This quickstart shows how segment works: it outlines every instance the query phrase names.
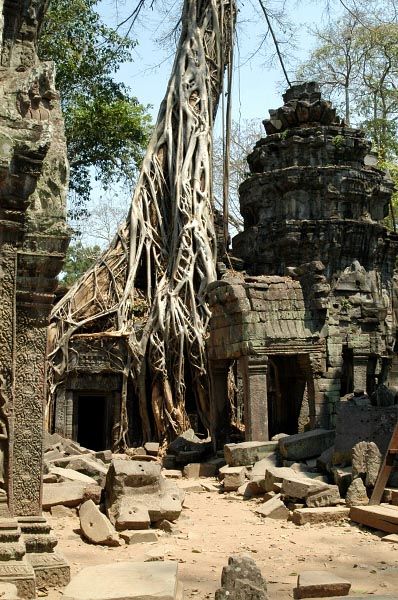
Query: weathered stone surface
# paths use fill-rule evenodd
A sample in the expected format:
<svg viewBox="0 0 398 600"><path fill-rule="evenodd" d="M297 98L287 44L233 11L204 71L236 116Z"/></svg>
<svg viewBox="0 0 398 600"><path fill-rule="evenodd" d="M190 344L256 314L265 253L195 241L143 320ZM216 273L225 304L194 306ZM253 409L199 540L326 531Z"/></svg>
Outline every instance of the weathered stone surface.
<svg viewBox="0 0 398 600"><path fill-rule="evenodd" d="M64 600L176 600L178 585L178 563L170 561L162 562L121 562L84 568L74 577L63 593Z"/></svg>
<svg viewBox="0 0 398 600"><path fill-rule="evenodd" d="M266 469L263 482L260 483L266 492L273 490L275 483L282 483L283 479L287 479L291 478L293 479L297 478L297 473L290 468L286 467L278 467L268 466Z"/></svg>
<svg viewBox="0 0 398 600"><path fill-rule="evenodd" d="M358 442L366 441L375 443L383 456L391 438L394 427L398 420L398 405L383 407L379 407L371 405L363 406L357 406L353 401L347 400L342 400L336 404L337 417L336 418L336 435L333 458L333 464L349 463L351 461L352 449Z"/></svg>
<svg viewBox="0 0 398 600"><path fill-rule="evenodd" d="M239 495L241 495L245 498L249 498L260 495L264 493L263 487L259 484L264 480L260 477L246 482L239 487L237 491Z"/></svg>
<svg viewBox="0 0 398 600"><path fill-rule="evenodd" d="M172 479L181 479L182 477L182 472L181 470L173 469L167 470L169 469L163 469L162 471L162 475L167 478Z"/></svg>
<svg viewBox="0 0 398 600"><path fill-rule="evenodd" d="M17 598L18 598L18 594L17 587L13 584L12 583L0 582L0 597L4 600L13 600Z"/></svg>
<svg viewBox="0 0 398 600"><path fill-rule="evenodd" d="M120 542L119 538L114 528L106 516L102 514L92 500L88 500L81 505L79 510L80 526L84 535L91 543L112 546L119 546Z"/></svg>
<svg viewBox="0 0 398 600"><path fill-rule="evenodd" d="M153 456L157 456L159 451L159 443L157 442L148 442L144 444L144 447L147 454Z"/></svg>
<svg viewBox="0 0 398 600"><path fill-rule="evenodd" d="M327 597L334 596L344 596L348 594L351 587L351 583L339 577L333 573L326 571L307 571L299 574L297 582L297 586L294 590L294 599Z"/></svg>
<svg viewBox="0 0 398 600"><path fill-rule="evenodd" d="M287 497L291 498L300 499L305 499L309 494L314 493L321 490L326 488L328 484L324 484L303 476L288 476L282 480L282 494Z"/></svg>
<svg viewBox="0 0 398 600"><path fill-rule="evenodd" d="M128 496L121 498L116 505L112 507L112 511L108 513L110 520L114 525L117 531L149 529L151 521L147 507L143 504Z"/></svg>
<svg viewBox="0 0 398 600"><path fill-rule="evenodd" d="M320 490L311 493L307 496L306 501L306 505L311 508L320 507L334 506L340 503L341 499L339 491L338 486L334 485L330 485Z"/></svg>
<svg viewBox="0 0 398 600"><path fill-rule="evenodd" d="M228 561L228 566L223 568L221 579L221 587L215 592L215 600L268 600L266 583L259 569L253 559L245 556L231 556Z"/></svg>
<svg viewBox="0 0 398 600"><path fill-rule="evenodd" d="M224 476L223 481L224 491L236 491L244 483L246 479L247 471L245 467L229 467L222 472Z"/></svg>
<svg viewBox="0 0 398 600"><path fill-rule="evenodd" d="M249 473L249 479L253 479L260 476L263 478L265 477L265 472L268 467L275 467L279 465L278 457L276 453L273 453L262 459L256 462Z"/></svg>
<svg viewBox="0 0 398 600"><path fill-rule="evenodd" d="M335 436L335 431L333 430L316 429L302 433L300 433L283 438L279 440L279 450L282 456L287 459L299 461L305 459L319 456L333 444Z"/></svg>
<svg viewBox="0 0 398 600"><path fill-rule="evenodd" d="M79 506L85 497L86 486L84 483L72 482L63 483L49 484L43 484L43 510L49 510L52 506L61 505L69 507L75 507Z"/></svg>
<svg viewBox="0 0 398 600"><path fill-rule="evenodd" d="M183 473L185 477L190 479L194 479L202 477L215 477L217 470L217 465L213 463L193 463L185 466L183 470Z"/></svg>
<svg viewBox="0 0 398 600"><path fill-rule="evenodd" d="M331 446L331 447L325 450L316 460L317 464L317 468L322 472L329 472L332 464L332 462L334 451L334 446Z"/></svg>
<svg viewBox="0 0 398 600"><path fill-rule="evenodd" d="M289 511L283 503L279 494L278 494L273 497L265 502L259 505L255 508L255 512L263 517L266 517L274 519L278 519L287 520L289 515Z"/></svg>
<svg viewBox="0 0 398 600"><path fill-rule="evenodd" d="M51 475L52 474L59 476L63 480L79 482L84 483L88 485L97 485L97 481L95 479L77 471L72 469L52 466L49 471Z"/></svg>
<svg viewBox="0 0 398 600"><path fill-rule="evenodd" d="M338 487L341 495L344 498L352 481L352 471L351 467L332 467L331 470L335 483Z"/></svg>
<svg viewBox="0 0 398 600"><path fill-rule="evenodd" d="M50 511L52 516L56 518L65 518L74 517L76 514L76 509L72 508L69 508L62 505L56 505L51 507Z"/></svg>
<svg viewBox="0 0 398 600"><path fill-rule="evenodd" d="M347 519L349 518L349 508L337 506L335 507L313 508L303 508L295 510L292 516L292 521L297 525L303 525L307 523L332 523Z"/></svg>
<svg viewBox="0 0 398 600"><path fill-rule="evenodd" d="M91 455L82 454L84 455L76 455L50 461L56 467L68 468L84 474L96 480L97 483L102 486L104 485L109 466L96 459Z"/></svg>
<svg viewBox="0 0 398 600"><path fill-rule="evenodd" d="M353 479L363 475L366 487L375 485L382 461L382 457L377 445L373 442L368 442L362 441L355 445L352 450L352 473Z"/></svg>
<svg viewBox="0 0 398 600"><path fill-rule="evenodd" d="M347 506L353 506L366 505L370 502L367 493L366 488L361 478L358 477L352 481L347 491L346 496L346 502Z"/></svg>
<svg viewBox="0 0 398 600"><path fill-rule="evenodd" d="M183 492L190 493L199 493L204 492L204 484L201 483L196 481L178 481L178 486Z"/></svg>
<svg viewBox="0 0 398 600"><path fill-rule="evenodd" d="M226 444L224 447L224 454L226 463L231 467L240 466L247 466L252 465L257 462L273 453L278 446L278 441L261 442L249 441L251 442L246 442L234 444Z"/></svg>
<svg viewBox="0 0 398 600"><path fill-rule="evenodd" d="M155 531L148 530L146 531L124 531L120 533L120 537L128 544L131 545L145 543L155 543L158 541L158 537Z"/></svg>

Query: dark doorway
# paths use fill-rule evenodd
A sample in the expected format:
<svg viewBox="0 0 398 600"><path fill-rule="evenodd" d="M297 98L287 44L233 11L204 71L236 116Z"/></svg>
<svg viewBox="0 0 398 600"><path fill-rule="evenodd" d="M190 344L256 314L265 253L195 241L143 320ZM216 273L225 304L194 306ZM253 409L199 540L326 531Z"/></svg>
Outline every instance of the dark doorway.
<svg viewBox="0 0 398 600"><path fill-rule="evenodd" d="M354 369L353 350L346 345L343 345L342 352L342 359L343 359L341 375L341 385L340 394L342 397L348 394L353 392L354 386Z"/></svg>
<svg viewBox="0 0 398 600"><path fill-rule="evenodd" d="M79 395L77 405L77 442L86 448L97 451L106 449L107 445L107 398L103 395Z"/></svg>
<svg viewBox="0 0 398 600"><path fill-rule="evenodd" d="M298 425L300 413L305 393L308 374L303 367L302 355L275 355L269 357L268 367L267 386L268 415L269 423L269 434L270 438L279 433L293 434L298 432Z"/></svg>

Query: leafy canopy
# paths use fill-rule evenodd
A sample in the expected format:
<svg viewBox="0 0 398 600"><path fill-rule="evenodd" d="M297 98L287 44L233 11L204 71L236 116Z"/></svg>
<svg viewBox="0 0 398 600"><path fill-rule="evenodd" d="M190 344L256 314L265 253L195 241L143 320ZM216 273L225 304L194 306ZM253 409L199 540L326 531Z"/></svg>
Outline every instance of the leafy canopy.
<svg viewBox="0 0 398 600"><path fill-rule="evenodd" d="M60 91L71 170L71 217L75 219L85 214L85 207L92 191L92 176L106 188L115 182L131 184L142 159L147 144L150 131L150 118L145 107L141 105L124 84L115 80L115 75L121 64L132 60L132 51L137 42L119 34L117 30L104 24L96 10L99 0L51 0L39 41L39 53L42 59L55 61L57 69L57 87Z"/></svg>
<svg viewBox="0 0 398 600"><path fill-rule="evenodd" d="M60 276L60 281L68 287L72 285L88 270L101 254L101 249L98 245L90 246L85 246L79 241L74 241L68 248L63 270Z"/></svg>

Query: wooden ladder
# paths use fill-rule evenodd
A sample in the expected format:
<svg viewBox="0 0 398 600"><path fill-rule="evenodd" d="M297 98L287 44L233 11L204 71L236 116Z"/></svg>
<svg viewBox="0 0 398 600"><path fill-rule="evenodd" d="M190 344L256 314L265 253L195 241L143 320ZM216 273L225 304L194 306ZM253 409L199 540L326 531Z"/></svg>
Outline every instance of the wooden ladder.
<svg viewBox="0 0 398 600"><path fill-rule="evenodd" d="M378 475L372 495L369 502L370 505L376 505L380 504L382 496L391 473L394 468L394 463L395 459L398 454L398 422L394 429L382 464Z"/></svg>

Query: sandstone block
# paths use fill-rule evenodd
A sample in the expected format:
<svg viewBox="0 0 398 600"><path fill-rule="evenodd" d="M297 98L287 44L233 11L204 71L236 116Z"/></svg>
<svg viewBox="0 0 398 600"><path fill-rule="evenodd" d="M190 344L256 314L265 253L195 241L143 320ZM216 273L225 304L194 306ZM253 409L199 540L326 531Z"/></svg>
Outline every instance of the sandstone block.
<svg viewBox="0 0 398 600"><path fill-rule="evenodd" d="M326 473L330 471L331 466L334 452L334 446L332 446L323 451L322 453L316 460L316 464L318 469L321 471Z"/></svg>
<svg viewBox="0 0 398 600"><path fill-rule="evenodd" d="M147 454L153 456L157 456L159 451L159 443L157 442L148 442L144 444L144 447Z"/></svg>
<svg viewBox="0 0 398 600"><path fill-rule="evenodd" d="M343 596L348 595L351 585L351 583L341 578L334 574L327 571L307 571L300 574L297 581L297 586L294 590L294 599L329 597L334 596Z"/></svg>
<svg viewBox="0 0 398 600"><path fill-rule="evenodd" d="M196 479L202 477L215 477L217 470L217 465L212 463L192 463L185 466L183 471L184 476L189 479Z"/></svg>
<svg viewBox="0 0 398 600"><path fill-rule="evenodd" d="M316 429L307 432L295 434L288 437L283 438L279 440L279 450L283 458L299 461L319 456L333 444L335 437L335 430Z"/></svg>
<svg viewBox="0 0 398 600"><path fill-rule="evenodd" d="M370 502L367 493L366 488L361 478L357 477L359 478L353 480L348 489L346 495L346 502L347 506L355 506L366 505Z"/></svg>
<svg viewBox="0 0 398 600"><path fill-rule="evenodd" d="M284 504L280 498L280 495L275 495L274 497L268 500L264 503L256 507L255 512L261 516L276 519L280 519L287 520L289 515L289 511Z"/></svg>
<svg viewBox="0 0 398 600"><path fill-rule="evenodd" d="M266 469L263 482L261 484L266 492L274 490L274 484L278 483L282 484L283 479L296 478L297 474L291 468L285 467L280 467L268 466Z"/></svg>
<svg viewBox="0 0 398 600"><path fill-rule="evenodd" d="M53 466L51 466L48 473L56 475L63 479L63 480L80 482L93 485L97 485L97 481L95 479L77 471L72 469Z"/></svg>
<svg viewBox="0 0 398 600"><path fill-rule="evenodd" d="M111 546L118 546L121 544L114 528L106 516L102 514L92 500L88 500L81 505L79 510L80 526L85 537L92 543Z"/></svg>
<svg viewBox="0 0 398 600"><path fill-rule="evenodd" d="M83 568L72 580L63 592L63 600L176 600L178 592L178 563L171 561L161 562L120 562Z"/></svg>
<svg viewBox="0 0 398 600"><path fill-rule="evenodd" d="M61 505L57 505L52 507L51 507L50 511L52 516L56 518L67 518L72 517L76 515L76 509L70 508Z"/></svg>
<svg viewBox="0 0 398 600"><path fill-rule="evenodd" d="M118 503L116 509L111 512L108 511L108 515L111 521L114 525L117 531L129 529L133 530L148 529L150 526L151 521L149 515L148 509L133 498L125 496Z"/></svg>
<svg viewBox="0 0 398 600"><path fill-rule="evenodd" d="M307 523L315 524L316 523L331 523L341 521L349 518L349 508L337 506L335 507L313 508L305 508L294 510L292 517L292 521L297 525L303 525Z"/></svg>
<svg viewBox="0 0 398 600"><path fill-rule="evenodd" d="M224 471L224 476L223 483L225 491L235 491L245 482L246 478L247 471L245 467L230 467Z"/></svg>
<svg viewBox="0 0 398 600"><path fill-rule="evenodd" d="M95 479L98 484L102 486L104 485L109 466L94 458L94 456L88 455L78 455L76 456L71 456L53 461L54 466L72 469Z"/></svg>
<svg viewBox="0 0 398 600"><path fill-rule="evenodd" d="M204 492L204 488L201 483L192 481L178 481L178 487L182 490L187 493L193 492L197 493Z"/></svg>
<svg viewBox="0 0 398 600"><path fill-rule="evenodd" d="M311 493L307 496L306 501L307 507L313 508L317 507L321 507L334 506L340 503L341 499L339 491L338 486L334 485L330 485L320 490Z"/></svg>
<svg viewBox="0 0 398 600"><path fill-rule="evenodd" d="M274 452L278 445L278 441L271 441L261 442L249 441L251 442L246 442L234 444L226 444L224 447L224 454L226 463L231 467L252 465Z"/></svg>
<svg viewBox="0 0 398 600"><path fill-rule="evenodd" d="M331 472L332 472L335 484L339 487L340 495L345 497L348 489L352 481L352 472L351 467L332 467Z"/></svg>
<svg viewBox="0 0 398 600"><path fill-rule="evenodd" d="M238 494L243 496L245 498L250 498L264 493L264 491L260 484L263 478L258 478L246 482L238 488Z"/></svg>
<svg viewBox="0 0 398 600"><path fill-rule="evenodd" d="M125 540L126 543L130 545L136 544L147 543L154 543L158 541L158 537L155 531L146 530L144 531L124 531L120 533L120 537Z"/></svg>
<svg viewBox="0 0 398 600"><path fill-rule="evenodd" d="M254 561L250 558L245 556L231 556L228 561L228 566L223 568L221 579L221 588L216 591L215 596L215 600L268 600L266 582L262 576L261 572Z"/></svg>
<svg viewBox="0 0 398 600"><path fill-rule="evenodd" d="M352 450L352 474L354 479L361 475L365 476L365 482L366 486L374 486L379 472L382 460L381 454L376 444L372 442L361 441L354 446Z"/></svg>
<svg viewBox="0 0 398 600"><path fill-rule="evenodd" d="M249 474L250 480L260 476L263 478L265 477L265 472L268 467L272 468L278 466L278 458L277 453L273 452L266 457L255 463L254 464Z"/></svg>
<svg viewBox="0 0 398 600"><path fill-rule="evenodd" d="M52 506L61 505L71 507L76 507L80 505L84 497L86 487L84 483L70 482L62 483L48 484L43 484L43 510L49 510Z"/></svg>
<svg viewBox="0 0 398 600"><path fill-rule="evenodd" d="M181 470L175 469L163 469L162 471L162 475L167 478L172 479L180 479L182 478L182 474Z"/></svg>
<svg viewBox="0 0 398 600"><path fill-rule="evenodd" d="M289 476L283 479L282 484L282 491L283 495L290 498L301 499L305 499L311 493L313 493L325 488L327 484L301 476L296 473L295 476Z"/></svg>

